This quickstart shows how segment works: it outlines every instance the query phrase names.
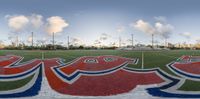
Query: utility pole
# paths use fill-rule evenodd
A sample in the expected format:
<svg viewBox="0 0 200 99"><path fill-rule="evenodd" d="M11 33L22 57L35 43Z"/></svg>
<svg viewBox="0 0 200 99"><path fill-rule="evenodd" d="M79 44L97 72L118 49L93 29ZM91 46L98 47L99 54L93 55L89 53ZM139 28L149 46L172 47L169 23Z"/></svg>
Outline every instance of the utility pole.
<svg viewBox="0 0 200 99"><path fill-rule="evenodd" d="M154 49L154 34L152 34L152 49Z"/></svg>
<svg viewBox="0 0 200 99"><path fill-rule="evenodd" d="M53 46L53 51L55 48L54 43L55 45L54 38L54 32L53 32L52 36L53 42L52 40Z"/></svg>
<svg viewBox="0 0 200 99"><path fill-rule="evenodd" d="M16 40L16 47L19 47L19 40L18 35L17 33Z"/></svg>
<svg viewBox="0 0 200 99"><path fill-rule="evenodd" d="M68 48L69 50L69 35L67 38L67 42Z"/></svg>
<svg viewBox="0 0 200 99"><path fill-rule="evenodd" d="M133 38L133 34L131 34L132 38L132 50L134 48L133 43L134 43Z"/></svg>
<svg viewBox="0 0 200 99"><path fill-rule="evenodd" d="M32 34L31 38L32 36L32 50L33 48L33 31Z"/></svg>
<svg viewBox="0 0 200 99"><path fill-rule="evenodd" d="M121 37L119 37L119 49L121 46Z"/></svg>
<svg viewBox="0 0 200 99"><path fill-rule="evenodd" d="M168 46L167 39L165 39L165 46L167 49Z"/></svg>

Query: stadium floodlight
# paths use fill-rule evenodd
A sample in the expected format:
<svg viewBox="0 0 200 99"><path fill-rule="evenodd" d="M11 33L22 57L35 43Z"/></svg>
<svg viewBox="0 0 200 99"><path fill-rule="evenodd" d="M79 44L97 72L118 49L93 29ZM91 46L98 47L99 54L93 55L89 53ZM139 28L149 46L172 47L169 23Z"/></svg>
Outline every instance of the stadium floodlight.
<svg viewBox="0 0 200 99"><path fill-rule="evenodd" d="M31 38L32 45L32 50L33 48L33 32L31 33L32 35L31 34L32 40Z"/></svg>
<svg viewBox="0 0 200 99"><path fill-rule="evenodd" d="M167 48L168 47L168 43L166 37L165 39L165 47Z"/></svg>
<svg viewBox="0 0 200 99"><path fill-rule="evenodd" d="M119 35L119 49L121 46L121 37Z"/></svg>
<svg viewBox="0 0 200 99"><path fill-rule="evenodd" d="M54 38L54 33L53 31L52 36L53 42L52 40L53 47L53 51L55 48L54 43L55 45Z"/></svg>
<svg viewBox="0 0 200 99"><path fill-rule="evenodd" d="M69 50L69 36L67 36L67 46Z"/></svg>
<svg viewBox="0 0 200 99"><path fill-rule="evenodd" d="M134 43L133 38L133 34L131 34L132 38L132 50L134 48L133 43Z"/></svg>
<svg viewBox="0 0 200 99"><path fill-rule="evenodd" d="M16 40L16 47L20 46L19 45L19 40L18 35L17 33Z"/></svg>
<svg viewBox="0 0 200 99"><path fill-rule="evenodd" d="M152 49L154 49L154 34L152 34Z"/></svg>

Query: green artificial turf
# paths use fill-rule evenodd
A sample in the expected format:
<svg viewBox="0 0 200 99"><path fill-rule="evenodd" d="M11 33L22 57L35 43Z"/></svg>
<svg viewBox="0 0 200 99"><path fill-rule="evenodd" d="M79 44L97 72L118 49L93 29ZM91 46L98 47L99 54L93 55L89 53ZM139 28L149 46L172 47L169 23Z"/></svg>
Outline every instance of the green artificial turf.
<svg viewBox="0 0 200 99"><path fill-rule="evenodd" d="M32 80L32 79L34 75L32 75L26 78L14 81L0 81L0 91L6 91L16 89L22 87Z"/></svg>
<svg viewBox="0 0 200 99"><path fill-rule="evenodd" d="M188 91L200 91L199 87L200 89L200 82L198 81L186 80L184 84L182 84L184 85L180 87L179 90Z"/></svg>
<svg viewBox="0 0 200 99"><path fill-rule="evenodd" d="M42 51L38 50L34 51L18 50L0 50L0 55L14 54L17 55L25 57L23 61L27 61L36 58L42 59L42 55L45 59L50 58L55 58L57 57L65 59L65 62L73 61L72 60L82 56L90 56L109 55L113 55L125 57L130 58L139 58L139 61L137 65L131 65L133 64L128 65L129 67L136 68L142 68L142 52L144 56L144 69L159 68L160 68L166 72L171 75L177 76L177 75L170 71L166 66L166 64L171 63L169 62L175 61L180 57L183 55L187 55L200 56L200 51L198 50L182 50L156 51L131 51L113 50L65 50L47 51ZM182 88L184 90L190 90L186 87L190 87L190 89L196 89L196 84L198 84L197 86L200 84L195 82L197 81L188 81L190 82L186 82ZM190 85L193 84L193 86ZM200 87L199 90L200 92Z"/></svg>

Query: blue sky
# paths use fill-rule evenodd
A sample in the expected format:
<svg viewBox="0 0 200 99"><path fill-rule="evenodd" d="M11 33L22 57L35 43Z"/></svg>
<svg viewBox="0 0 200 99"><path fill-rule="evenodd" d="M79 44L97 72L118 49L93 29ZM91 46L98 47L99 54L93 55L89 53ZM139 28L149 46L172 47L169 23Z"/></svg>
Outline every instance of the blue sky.
<svg viewBox="0 0 200 99"><path fill-rule="evenodd" d="M35 39L47 39L47 43L52 37L43 29L47 23L47 19L51 17L58 16L62 18L68 25L59 32L56 36L56 40L59 42L66 42L67 35L73 38L78 38L82 42L87 45L92 45L95 40L99 40L103 33L107 35L107 40L103 41L105 45L115 42L117 43L120 36L126 44L128 44L127 39L131 39L131 34L134 33L134 39L141 43L149 44L151 39L149 33L145 33L139 29L130 26L130 24L136 24L139 19L149 24L153 27L157 21L155 17L164 18L166 22L165 25L169 24L169 25L173 27L170 31L167 41L174 43L185 42L196 43L196 40L200 39L200 28L199 30L200 22L200 1L198 0L1 0L0 3L0 34L1 32L0 40L2 40L6 43L11 42L8 39L9 36L17 33L13 32L8 25L8 20L14 16L18 16L22 15L28 17L33 15L33 14L42 16L43 26L38 29L34 29L30 27L23 29L23 31L18 31L19 39L23 41L26 41L32 31L35 33ZM157 34L155 39L161 43L164 42L163 38ZM118 29L122 29L119 32Z"/></svg>

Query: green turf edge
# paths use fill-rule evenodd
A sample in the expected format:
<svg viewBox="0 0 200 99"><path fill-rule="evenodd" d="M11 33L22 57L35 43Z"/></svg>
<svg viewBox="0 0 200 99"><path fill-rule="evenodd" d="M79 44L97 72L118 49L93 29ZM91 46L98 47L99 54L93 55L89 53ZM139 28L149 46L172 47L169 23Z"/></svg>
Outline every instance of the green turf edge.
<svg viewBox="0 0 200 99"><path fill-rule="evenodd" d="M200 82L198 81L189 80L185 80L184 84L177 90L188 91L200 91Z"/></svg>
<svg viewBox="0 0 200 99"><path fill-rule="evenodd" d="M26 78L14 81L0 81L0 91L6 91L16 89L22 87L27 84L27 83L31 81L32 78L33 80L34 75L32 75Z"/></svg>

